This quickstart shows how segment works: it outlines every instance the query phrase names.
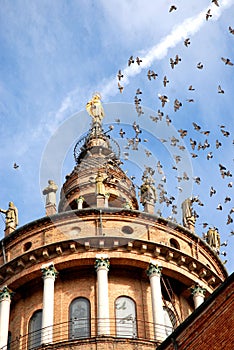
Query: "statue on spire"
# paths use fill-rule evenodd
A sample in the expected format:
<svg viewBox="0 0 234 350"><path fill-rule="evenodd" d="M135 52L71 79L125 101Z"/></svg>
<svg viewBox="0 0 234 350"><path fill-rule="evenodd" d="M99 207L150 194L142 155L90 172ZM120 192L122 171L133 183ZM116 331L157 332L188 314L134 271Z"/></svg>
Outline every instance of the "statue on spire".
<svg viewBox="0 0 234 350"><path fill-rule="evenodd" d="M88 113L92 118L93 120L93 124L97 124L95 123L101 124L101 122L104 116L104 111L103 107L101 103L101 96L99 93L95 93L92 98L86 105L86 109Z"/></svg>

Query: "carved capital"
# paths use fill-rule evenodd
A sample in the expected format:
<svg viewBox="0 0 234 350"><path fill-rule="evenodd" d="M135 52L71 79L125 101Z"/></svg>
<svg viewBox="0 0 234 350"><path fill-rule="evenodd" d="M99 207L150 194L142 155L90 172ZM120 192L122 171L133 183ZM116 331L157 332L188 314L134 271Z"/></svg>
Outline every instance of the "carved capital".
<svg viewBox="0 0 234 350"><path fill-rule="evenodd" d="M41 269L42 275L43 280L45 278L50 277L54 279L57 277L58 273L58 272L54 266L53 262L48 264L42 265Z"/></svg>
<svg viewBox="0 0 234 350"><path fill-rule="evenodd" d="M107 269L108 272L109 270L110 265L109 258L107 257L96 257L95 263L94 266L97 272L99 270L97 269L103 268L103 267Z"/></svg>
<svg viewBox="0 0 234 350"><path fill-rule="evenodd" d="M4 300L11 300L12 296L13 298L14 293L15 292L13 292L6 286L5 286L1 289L0 290L0 302Z"/></svg>
<svg viewBox="0 0 234 350"><path fill-rule="evenodd" d="M190 288L191 292L193 296L202 295L200 296L205 296L206 292L206 288L204 288L201 284L197 283L195 285Z"/></svg>
<svg viewBox="0 0 234 350"><path fill-rule="evenodd" d="M160 277L161 276L162 266L160 266L160 265L156 263L150 262L147 271L146 271L148 276L151 277L152 275L156 275Z"/></svg>

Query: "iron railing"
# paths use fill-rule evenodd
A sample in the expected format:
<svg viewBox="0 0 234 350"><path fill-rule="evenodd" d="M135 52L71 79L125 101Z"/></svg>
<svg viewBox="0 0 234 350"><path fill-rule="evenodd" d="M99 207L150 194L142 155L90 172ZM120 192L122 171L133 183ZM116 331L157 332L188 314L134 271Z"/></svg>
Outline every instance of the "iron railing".
<svg viewBox="0 0 234 350"><path fill-rule="evenodd" d="M62 343L78 343L89 339L101 337L111 337L117 339L130 339L138 341L142 340L147 341L155 342L156 345L159 344L172 333L173 329L171 326L162 325L144 321L136 320L131 317L126 318L114 319L79 319L61 323L48 327L17 337L6 345L0 349L3 350L26 350L47 349L45 348L53 349L53 345L55 346Z"/></svg>

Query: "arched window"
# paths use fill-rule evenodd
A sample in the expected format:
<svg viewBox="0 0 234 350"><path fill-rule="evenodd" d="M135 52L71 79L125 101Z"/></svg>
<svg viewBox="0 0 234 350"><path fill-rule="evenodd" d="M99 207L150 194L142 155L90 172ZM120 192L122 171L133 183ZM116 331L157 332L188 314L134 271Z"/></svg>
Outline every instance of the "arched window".
<svg viewBox="0 0 234 350"><path fill-rule="evenodd" d="M178 241L172 238L170 240L170 246L177 249L180 249L180 245L179 245Z"/></svg>
<svg viewBox="0 0 234 350"><path fill-rule="evenodd" d="M41 337L42 319L42 310L37 310L32 316L29 322L28 333L29 333L28 338L28 349L32 349L36 347L41 345Z"/></svg>
<svg viewBox="0 0 234 350"><path fill-rule="evenodd" d="M70 322L69 329L69 339L86 338L90 337L90 303L88 299L81 297L74 299L70 305L69 312L69 318Z"/></svg>
<svg viewBox="0 0 234 350"><path fill-rule="evenodd" d="M123 296L117 298L115 302L116 322L116 336L119 337L129 338L133 338L137 337L136 316L136 308L135 303L131 298Z"/></svg>
<svg viewBox="0 0 234 350"><path fill-rule="evenodd" d="M176 318L173 311L168 307L166 306L163 307L164 313L164 318L165 332L168 337L173 331L176 324Z"/></svg>

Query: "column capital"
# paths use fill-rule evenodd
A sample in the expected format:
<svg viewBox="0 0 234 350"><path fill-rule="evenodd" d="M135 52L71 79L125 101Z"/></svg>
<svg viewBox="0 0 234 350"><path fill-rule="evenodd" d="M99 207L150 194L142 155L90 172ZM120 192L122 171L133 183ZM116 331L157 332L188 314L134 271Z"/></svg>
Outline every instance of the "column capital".
<svg viewBox="0 0 234 350"><path fill-rule="evenodd" d="M150 261L149 266L146 272L148 273L146 274L150 277L154 275L156 275L160 277L161 275L162 268L163 268L158 262L154 261Z"/></svg>
<svg viewBox="0 0 234 350"><path fill-rule="evenodd" d="M191 290L191 294L194 296L200 295L204 297L206 293L206 288L205 288L200 284L197 282L189 289Z"/></svg>
<svg viewBox="0 0 234 350"><path fill-rule="evenodd" d="M104 255L97 255L96 258L94 266L97 272L100 268L105 268L108 272L109 270L110 265L109 258L106 254L102 254Z"/></svg>
<svg viewBox="0 0 234 350"><path fill-rule="evenodd" d="M56 276L57 278L58 272L54 266L54 263L47 263L49 264L45 264L41 266L42 278L44 279L48 277L53 278L55 280Z"/></svg>
<svg viewBox="0 0 234 350"><path fill-rule="evenodd" d="M8 300L10 301L14 294L15 293L6 286L5 286L1 289L0 290L0 302L4 300Z"/></svg>

